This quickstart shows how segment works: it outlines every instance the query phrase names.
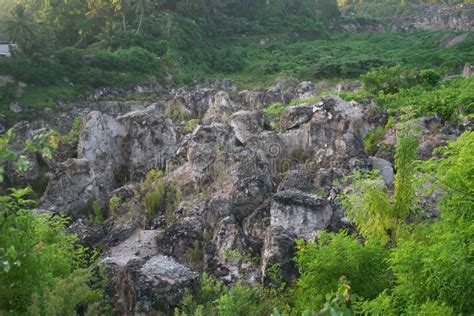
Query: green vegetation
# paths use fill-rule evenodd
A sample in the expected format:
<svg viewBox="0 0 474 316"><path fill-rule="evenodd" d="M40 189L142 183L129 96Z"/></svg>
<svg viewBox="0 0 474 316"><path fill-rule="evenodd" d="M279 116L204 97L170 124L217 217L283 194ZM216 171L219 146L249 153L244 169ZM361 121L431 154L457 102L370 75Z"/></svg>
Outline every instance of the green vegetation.
<svg viewBox="0 0 474 316"><path fill-rule="evenodd" d="M286 106L280 103L275 103L263 109L263 112L269 116L271 118L276 119L274 118L279 118L281 114L285 111L286 107Z"/></svg>
<svg viewBox="0 0 474 316"><path fill-rule="evenodd" d="M181 200L181 194L175 182L164 180L162 172L152 169L147 174L142 187L144 194L143 201L147 212L147 216L150 218L157 215L165 215L167 222L171 223L173 219L174 210Z"/></svg>
<svg viewBox="0 0 474 316"><path fill-rule="evenodd" d="M284 311L288 309L288 301L283 287L263 287L262 285L252 286L239 283L231 287L227 286L221 281L215 279L205 274L201 274L200 285L195 296L191 295L190 291L186 291L181 308L176 310L175 315L223 315L227 316L242 315L271 315L275 308Z"/></svg>
<svg viewBox="0 0 474 316"><path fill-rule="evenodd" d="M0 200L0 207L2 214L0 222L0 314L21 314L38 315L73 314L81 307L89 313L100 311L99 305L103 298L103 294L99 283L96 290L89 285L93 278L92 269L96 260L81 247L76 244L77 238L66 233L65 226L67 222L65 218L48 214L40 214L33 210L36 202L30 199L33 193L31 189L11 189L9 194L1 195ZM9 147L16 137L9 131L6 135L0 137L0 156L3 162L17 160L17 154L10 151ZM17 161L18 171L23 172L29 164L25 157L21 162ZM42 152L39 144L31 141L28 149Z"/></svg>
<svg viewBox="0 0 474 316"><path fill-rule="evenodd" d="M397 135L398 140L395 158L395 167L397 171L394 185L393 202L391 199L382 180L377 175L377 173L372 172L367 175L363 175L359 172L355 172L352 177L352 184L354 192L343 199L342 204L348 209L348 214L353 220L357 227L360 234L365 238L367 243L376 242L380 242L385 245L387 242L396 243L396 236L401 226L405 221L411 210L415 205L414 201L415 195L413 184L414 162L416 157L417 137L405 131L399 131Z"/></svg>
<svg viewBox="0 0 474 316"><path fill-rule="evenodd" d="M323 233L317 243L307 243L299 242L296 261L300 270L300 277L297 282L293 294L295 309L300 312L308 309L316 311L322 308L325 302L327 293L331 293L337 289L340 277L344 276L349 280L353 291L364 298L369 299L377 297L390 283L390 275L387 270L388 266L386 262L388 251L379 245L362 245L355 236L349 236L345 231L337 234Z"/></svg>
<svg viewBox="0 0 474 316"><path fill-rule="evenodd" d="M199 119L192 119L188 121L187 120L185 130L190 133L196 128L199 123Z"/></svg>
<svg viewBox="0 0 474 316"><path fill-rule="evenodd" d="M132 3L125 1L89 1L75 0L54 2L22 0L10 7L10 14L0 17L0 37L16 42L19 47L12 58L0 60L0 73L29 84L19 103L25 107L50 107L58 100L67 100L93 88L114 87L157 82L178 85L190 84L194 77L230 77L243 87L253 88L268 84L279 76L292 76L300 79L313 80L336 78L356 78L375 67L401 65L414 69L436 68L442 74L459 72L465 62L473 61L474 39L469 33L465 41L446 48L442 41L446 36L463 32L440 31L432 32L421 31L401 33L352 33L336 31L335 24L353 20L339 16L335 0L305 0L301 1L277 0L267 4L265 0L251 1L215 1L210 4L203 2L146 0ZM353 19L358 23L372 25L371 19ZM12 95L1 103L9 104ZM358 5L344 4L354 9Z"/></svg>

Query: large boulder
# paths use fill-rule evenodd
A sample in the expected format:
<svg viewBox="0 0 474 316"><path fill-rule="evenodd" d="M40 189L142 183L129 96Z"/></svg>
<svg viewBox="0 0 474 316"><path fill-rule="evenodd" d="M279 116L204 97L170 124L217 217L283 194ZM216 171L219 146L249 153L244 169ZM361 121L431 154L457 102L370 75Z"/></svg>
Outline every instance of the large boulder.
<svg viewBox="0 0 474 316"><path fill-rule="evenodd" d="M115 298L115 308L123 315L147 314L159 311L167 313L181 301L185 289L193 287L198 277L197 273L182 265L172 258L158 254L156 242L160 231L137 231L133 236L117 246L110 249L107 256L103 261L106 266L106 271L110 280L108 287L109 295Z"/></svg>
<svg viewBox="0 0 474 316"><path fill-rule="evenodd" d="M196 218L186 218L186 220L173 224L167 227L163 234L160 234L157 239L157 246L160 253L175 258L178 262L182 263L191 268L199 267L202 261L201 249L203 242L203 234L204 228L202 222Z"/></svg>
<svg viewBox="0 0 474 316"><path fill-rule="evenodd" d="M235 136L243 145L251 138L257 135L264 130L265 118L262 112L258 111L240 111L232 115L231 119L230 124L234 130Z"/></svg>
<svg viewBox="0 0 474 316"><path fill-rule="evenodd" d="M294 190L299 190L304 192L308 192L314 189L314 176L306 170L300 168L295 170L289 170L285 177L283 178L278 187L277 191Z"/></svg>
<svg viewBox="0 0 474 316"><path fill-rule="evenodd" d="M216 91L212 89L202 88L180 88L175 92L175 96L168 102L167 106L169 110L175 118L187 118L185 117L203 118L209 107L210 102L215 97Z"/></svg>
<svg viewBox="0 0 474 316"><path fill-rule="evenodd" d="M373 168L379 171L386 185L390 185L393 184L394 178L394 172L392 164L388 161L384 159L375 157L369 157L369 161Z"/></svg>
<svg viewBox="0 0 474 316"><path fill-rule="evenodd" d="M308 104L305 104L286 108L282 114L280 119L281 125L282 130L285 131L294 128L296 128L305 123L311 120L313 113L313 106Z"/></svg>
<svg viewBox="0 0 474 316"><path fill-rule="evenodd" d="M232 114L237 108L237 106L230 98L227 92L223 91L219 91L211 98L209 102L209 106L207 111L203 118L203 124L209 124L213 122L222 122L226 123L226 121Z"/></svg>
<svg viewBox="0 0 474 316"><path fill-rule="evenodd" d="M105 210L111 192L122 184L123 179L140 180L150 168L164 168L168 157L172 156L176 150L176 137L171 120L164 118L163 113L154 105L153 105L144 110L131 112L116 118L100 112L90 112L85 119L79 138L78 147L78 159L70 159L60 165L50 182L43 198L43 208L51 208L74 217L87 217L86 209L90 207L91 201L96 199Z"/></svg>
<svg viewBox="0 0 474 316"><path fill-rule="evenodd" d="M370 130L370 125L365 114L365 110L362 105L354 102L346 102L338 97L329 96L324 98L315 105L313 117L310 122L302 127L304 131L305 147L309 147L314 154L313 161L319 168L335 168L350 169L349 163L352 158L364 159L367 158L362 141Z"/></svg>
<svg viewBox="0 0 474 316"><path fill-rule="evenodd" d="M122 156L130 178L136 180L141 178L145 175L147 171L153 168L164 168L168 158L173 156L176 151L176 136L174 131L174 127L171 120L166 118L157 107L153 105L142 111L129 112L117 118L126 133L123 138L118 140L120 145L119 152L113 152Z"/></svg>
<svg viewBox="0 0 474 316"><path fill-rule="evenodd" d="M290 285L297 275L297 270L295 262L292 260L296 252L295 241L298 237L296 235L289 232L280 226L272 226L274 225L268 227L265 237L262 253L262 275L264 283L279 281L280 280L272 280L273 275L271 274L279 271L281 279ZM278 270L274 270L276 266Z"/></svg>
<svg viewBox="0 0 474 316"><path fill-rule="evenodd" d="M332 209L326 199L310 194L295 190L278 191L273 197L273 203L271 209L271 226L280 226L301 238L308 240L312 239L317 232L326 229L329 225L332 214Z"/></svg>
<svg viewBox="0 0 474 316"><path fill-rule="evenodd" d="M234 282L238 280L244 280L245 282L254 283L259 282L260 274L252 257L256 255L240 225L231 215L222 219L214 232L213 241L215 251L214 255L216 263L215 273L218 277L227 282Z"/></svg>
<svg viewBox="0 0 474 316"><path fill-rule="evenodd" d="M69 159L60 165L59 169L55 172L48 185L45 194L42 199L41 208L65 214L74 218L88 218L92 212L92 202L96 195L94 182L95 178L91 175L91 171L89 161L84 159Z"/></svg>

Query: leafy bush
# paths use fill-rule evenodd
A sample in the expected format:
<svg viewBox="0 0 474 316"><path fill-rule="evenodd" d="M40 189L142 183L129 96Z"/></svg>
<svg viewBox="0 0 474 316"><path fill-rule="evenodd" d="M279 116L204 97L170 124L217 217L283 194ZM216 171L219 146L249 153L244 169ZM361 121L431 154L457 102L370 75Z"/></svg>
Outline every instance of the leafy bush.
<svg viewBox="0 0 474 316"><path fill-rule="evenodd" d="M474 203L472 197L474 193L474 179L471 175L474 171L474 132L465 132L456 141L441 149L441 159L436 158L421 164L420 169L426 175L422 180L431 179L433 190L442 190L443 194L439 204L442 219L433 223L414 224L401 231L397 240L397 247L392 249L389 258L390 268L395 278L395 287L374 300L362 303L362 308L367 313L385 313L418 315L426 313L432 315L469 314L474 308L473 296L474 268L472 264L472 243L474 236L472 228L474 217L473 213Z"/></svg>
<svg viewBox="0 0 474 316"><path fill-rule="evenodd" d="M226 286L223 282L215 279L204 273L201 275L200 284L194 296L187 290L182 302L182 308L177 310L176 315L218 315L229 316L240 315L244 316L249 315L270 315L275 308L285 311L288 311L288 299L286 294L284 288L264 287L261 285L248 285L240 283L236 283L231 287Z"/></svg>
<svg viewBox="0 0 474 316"><path fill-rule="evenodd" d="M193 131L199 123L199 119L190 119L190 120L186 122L186 126L185 128L186 132L193 132Z"/></svg>
<svg viewBox="0 0 474 316"><path fill-rule="evenodd" d="M305 244L299 241L296 261L301 272L292 296L297 310L301 312L307 309L317 311L323 308L326 294L337 291L340 277L344 276L350 282L353 292L365 298L374 298L390 284L390 276L388 272L388 266L385 260L388 256L387 250L377 244L370 244L362 245L357 238L343 232L335 234L322 233L318 242Z"/></svg>
<svg viewBox="0 0 474 316"><path fill-rule="evenodd" d="M171 181L166 181L163 177L162 171L150 170L147 175L143 185L143 190L145 194L143 198L143 202L147 211L149 217L157 215L165 215L168 222L170 222L173 218L173 213L176 207L180 202L181 198L181 194L175 183Z"/></svg>
<svg viewBox="0 0 474 316"><path fill-rule="evenodd" d="M381 127L379 127L369 132L365 138L364 139L363 144L364 142L364 147L366 151L369 155L375 155L375 154L378 150L378 144L382 138L385 133L385 129Z"/></svg>
<svg viewBox="0 0 474 316"><path fill-rule="evenodd" d="M35 86L27 87L22 95L19 100L19 103L22 107L39 109L52 108L56 107L56 101L61 100L68 101L74 98L77 94L77 90L73 86L69 85L62 84L58 85L44 86Z"/></svg>
<svg viewBox="0 0 474 316"><path fill-rule="evenodd" d="M90 288L89 282L92 277L91 272L85 268L87 264L84 255L84 250L76 245L76 238L66 233L65 229L66 219L61 217L35 213L28 208L33 205L33 201L25 199L32 190L24 189L14 191L9 195L2 196L0 203L3 215L0 224L0 313L4 312L16 314L29 312L36 315L55 314L72 314L81 304L91 304L101 298L101 293Z"/></svg>
<svg viewBox="0 0 474 316"><path fill-rule="evenodd" d="M380 105L385 108L394 110L404 107L412 107L420 116L438 113L443 120L452 121L456 121L461 113L469 115L474 113L474 77L466 79L459 79L447 82L433 89L422 85L418 85L409 89L401 89L398 93L391 95L379 95L378 100Z"/></svg>
<svg viewBox="0 0 474 316"><path fill-rule="evenodd" d="M362 76L361 78L364 84L365 89L376 96L380 91L386 94L393 94L404 88L409 88L417 84L417 73L414 71L398 65L390 68L384 66L373 70Z"/></svg>
<svg viewBox="0 0 474 316"><path fill-rule="evenodd" d="M430 69L425 69L427 70L422 70L420 73L420 83L428 86L436 86L439 82L441 80L441 76L436 70Z"/></svg>
<svg viewBox="0 0 474 316"><path fill-rule="evenodd" d="M414 179L414 162L416 157L417 141L417 137L410 131L399 131L397 134L397 148L395 156L395 168L397 172L395 176L393 198L391 199L382 179L378 175L378 171L373 171L363 175L359 171L355 172L349 178L352 182L352 192L342 197L342 205L346 207L348 215L356 225L361 235L370 243L378 243L384 245L388 243L396 244L396 234L400 229L412 209L415 205L415 195L413 183Z"/></svg>
<svg viewBox="0 0 474 316"><path fill-rule="evenodd" d="M275 103L271 105L262 110L266 114L271 118L278 118L283 113L286 108L283 104L279 103Z"/></svg>

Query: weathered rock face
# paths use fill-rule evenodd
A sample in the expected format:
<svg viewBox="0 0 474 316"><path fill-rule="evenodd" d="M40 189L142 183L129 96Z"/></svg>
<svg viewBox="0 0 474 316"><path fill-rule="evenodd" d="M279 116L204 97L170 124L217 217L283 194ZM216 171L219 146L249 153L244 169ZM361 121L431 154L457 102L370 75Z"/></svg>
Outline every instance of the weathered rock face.
<svg viewBox="0 0 474 316"><path fill-rule="evenodd" d="M276 193L273 197L273 203L271 209L271 226L280 226L299 237L307 240L312 239L317 232L325 229L329 224L332 214L332 209L325 199L317 196L294 190L287 190Z"/></svg>
<svg viewBox="0 0 474 316"><path fill-rule="evenodd" d="M110 194L119 184L120 178L141 179L147 171L153 168L165 168L167 157L173 155L176 149L176 137L171 120L165 119L159 109L154 105L145 110L131 112L116 118L100 112L90 112L86 118L78 141L78 158L69 160L61 165L51 180L43 199L43 208L52 208L56 211L76 217L88 217L87 211L91 209L91 200L97 200L105 209Z"/></svg>
<svg viewBox="0 0 474 316"><path fill-rule="evenodd" d="M133 236L110 250L108 255L104 260L110 280L109 293L115 296L115 308L122 314L148 314L158 310L168 312L181 301L185 288L192 289L198 277L197 273L193 272L188 268L180 264L170 257L157 254L156 240L159 235L159 231L137 231Z"/></svg>
<svg viewBox="0 0 474 316"><path fill-rule="evenodd" d="M55 210L61 213L66 214L74 218L87 218L92 212L91 207L92 201L95 196L93 180L91 177L90 163L85 159L69 159L62 164L50 180L45 195L42 200L42 208L50 210Z"/></svg>
<svg viewBox="0 0 474 316"><path fill-rule="evenodd" d="M265 122L265 118L262 112L256 111L241 111L232 115L231 119L230 124L234 130L235 136L243 145L251 138L263 131Z"/></svg>
<svg viewBox="0 0 474 316"><path fill-rule="evenodd" d="M456 5L444 4L435 4L414 6L410 11L396 16L391 23L392 25L392 30L410 30L414 29L435 30L464 30L469 31L474 29L474 4L461 3Z"/></svg>
<svg viewBox="0 0 474 316"><path fill-rule="evenodd" d="M386 185L390 185L393 184L394 178L394 173L392 164L388 161L387 160L375 157L369 157L369 161L372 166L373 169L375 169L379 170L380 174L382 177Z"/></svg>
<svg viewBox="0 0 474 316"><path fill-rule="evenodd" d="M271 274L270 272L273 267L278 266L281 271L281 279L290 285L297 275L297 269L295 263L293 262L293 258L296 252L296 249L294 241L298 236L290 233L281 226L271 226L267 229L264 242L262 256L262 274L264 283L275 281L271 279Z"/></svg>
<svg viewBox="0 0 474 316"><path fill-rule="evenodd" d="M230 98L227 92L223 91L220 91L215 94L213 98L210 99L209 104L208 110L204 116L203 121L204 124L209 124L215 122L221 122L225 121L237 110L237 106Z"/></svg>
<svg viewBox="0 0 474 316"><path fill-rule="evenodd" d="M301 105L287 108L282 114L280 119L281 121L281 127L283 131L298 127L303 124L311 120L313 116L313 106L304 104L306 105Z"/></svg>
<svg viewBox="0 0 474 316"><path fill-rule="evenodd" d="M159 109L155 106L151 106L143 111L134 111L118 117L118 120L126 133L123 138L118 140L121 147L118 152L122 154L125 166L131 179L141 179L147 171L153 168L164 168L166 165L166 159L172 156L176 151L176 137L172 121L165 118Z"/></svg>
<svg viewBox="0 0 474 316"><path fill-rule="evenodd" d="M365 116L363 108L358 104L343 101L336 97L325 97L314 108L315 113L309 124L303 127L305 131L307 146L311 146L314 153L314 162L321 168L351 168L351 160L358 159L366 159L366 154L363 145L363 140L369 130L369 124Z"/></svg>
<svg viewBox="0 0 474 316"><path fill-rule="evenodd" d="M314 187L314 176L306 170L302 169L297 169L295 170L290 170L280 183L278 187L278 191L293 190L298 190L304 192L311 191Z"/></svg>

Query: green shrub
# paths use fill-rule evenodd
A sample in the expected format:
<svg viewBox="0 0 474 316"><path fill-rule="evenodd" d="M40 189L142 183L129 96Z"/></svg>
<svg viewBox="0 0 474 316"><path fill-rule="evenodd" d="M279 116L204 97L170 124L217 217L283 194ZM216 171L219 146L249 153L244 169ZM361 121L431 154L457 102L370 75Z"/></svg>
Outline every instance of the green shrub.
<svg viewBox="0 0 474 316"><path fill-rule="evenodd" d="M314 311L322 310L325 300L326 294L335 292L338 288L339 280L343 275L350 282L353 292L365 298L374 298L390 284L390 275L388 271L388 266L385 260L388 256L388 251L379 245L373 244L362 245L356 237L351 236L344 232L334 234L323 232L320 236L319 241L315 243L307 243L299 242L296 260L301 274L292 295L297 311L301 312L307 309Z"/></svg>
<svg viewBox="0 0 474 316"><path fill-rule="evenodd" d="M441 79L441 76L436 70L432 69L425 69L427 70L422 70L420 73L420 83L429 86L433 86L433 87L437 85Z"/></svg>
<svg viewBox="0 0 474 316"><path fill-rule="evenodd" d="M390 193L387 189L377 170L362 175L358 170L348 177L351 181L352 192L343 196L341 203L346 208L348 216L352 219L361 235L365 238L367 243L375 243L386 245L395 244L397 232L401 229L408 216L415 207L416 196L414 190L414 162L416 158L417 138L410 130L402 130L397 133L397 145L395 157L395 167L396 171L393 194L393 198L390 197Z"/></svg>
<svg viewBox="0 0 474 316"><path fill-rule="evenodd" d="M189 133L193 132L193 131L199 123L199 119L192 119L186 122L186 124L185 131Z"/></svg>
<svg viewBox="0 0 474 316"><path fill-rule="evenodd" d="M313 103L317 102L320 98L319 96L315 96L311 97L303 99L293 99L289 104L290 106L294 106L307 103Z"/></svg>
<svg viewBox="0 0 474 316"><path fill-rule="evenodd" d="M95 200L92 202L92 206L93 214L91 220L92 222L100 224L101 222L102 224L104 220L104 216L100 204L97 200Z"/></svg>
<svg viewBox="0 0 474 316"><path fill-rule="evenodd" d="M124 202L122 197L115 195L114 195L110 198L109 203L109 211L111 214L116 213L120 205Z"/></svg>
<svg viewBox="0 0 474 316"><path fill-rule="evenodd" d="M143 202L147 212L148 218L157 215L165 215L167 222L170 223L173 219L173 214L176 207L181 201L181 194L175 182L171 181L166 181L163 177L162 171L150 170L147 175L142 187L142 189L145 194L143 198Z"/></svg>
<svg viewBox="0 0 474 316"><path fill-rule="evenodd" d="M375 155L377 152L379 148L379 143L384 135L385 133L385 128L379 127L369 132L363 141L365 150L369 155Z"/></svg>
<svg viewBox="0 0 474 316"><path fill-rule="evenodd" d="M459 79L447 82L435 88L432 88L420 85L407 89L401 89L398 93L391 95L379 95L378 102L382 107L393 110L405 107L410 107L415 110L419 116L423 116L438 113L442 119L448 121L456 121L460 113L469 115L474 113L474 77L466 79Z"/></svg>
<svg viewBox="0 0 474 316"><path fill-rule="evenodd" d="M68 101L74 98L77 93L76 88L70 85L60 84L61 85L43 86L33 86L27 87L22 95L19 100L20 106L28 108L42 109L49 108L53 108L56 106L56 102L60 100Z"/></svg>
<svg viewBox="0 0 474 316"><path fill-rule="evenodd" d="M34 315L73 314L80 306L91 305L101 299L101 292L91 289L89 283L93 277L90 269L85 269L88 264L82 248L76 245L77 238L66 233L65 227L67 220L59 216L51 216L47 214L40 214L29 209L33 202L24 198L32 191L27 189L12 191L12 195L4 195L0 201L2 212L0 227L0 314L29 314Z"/></svg>
<svg viewBox="0 0 474 316"><path fill-rule="evenodd" d="M279 103L275 103L263 109L263 112L269 116L271 118L279 118L281 114L285 111L286 107L283 104Z"/></svg>
<svg viewBox="0 0 474 316"><path fill-rule="evenodd" d="M473 294L474 268L472 261L472 243L474 236L472 228L474 221L473 209L474 179L471 175L474 171L474 132L465 132L454 142L440 150L441 157L420 164L420 170L426 175L422 179L423 185L428 178L432 181L431 191L436 190L443 192L438 204L442 219L435 222L410 225L401 231L397 239L397 247L392 248L388 261L395 280L394 287L374 300L362 303L363 312L374 314L389 312L393 314L430 315L469 314L474 308Z"/></svg>
<svg viewBox="0 0 474 316"><path fill-rule="evenodd" d="M417 73L414 71L398 65L390 68L384 66L373 70L362 76L361 78L364 84L364 89L376 96L380 91L386 94L393 94L404 88L409 88L417 84Z"/></svg>

